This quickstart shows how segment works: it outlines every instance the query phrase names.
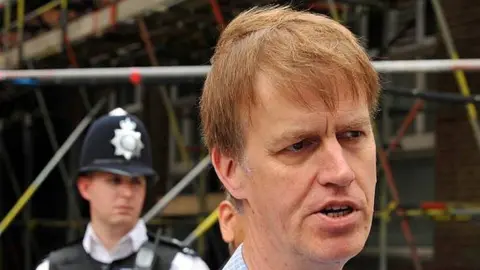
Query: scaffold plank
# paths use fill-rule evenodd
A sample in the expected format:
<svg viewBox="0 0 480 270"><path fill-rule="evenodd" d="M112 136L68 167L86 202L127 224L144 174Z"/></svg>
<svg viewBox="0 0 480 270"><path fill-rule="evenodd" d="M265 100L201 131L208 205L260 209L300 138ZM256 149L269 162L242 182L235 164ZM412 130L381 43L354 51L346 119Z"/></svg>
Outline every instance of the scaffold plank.
<svg viewBox="0 0 480 270"><path fill-rule="evenodd" d="M68 28L69 38L70 42L75 43L95 34L103 31L111 27L113 22L110 19L111 7L104 7L98 11L90 13L79 18L73 22L69 23ZM23 43L23 53L25 60L34 59L41 59L60 52L63 43L61 28L56 28L48 32L39 35ZM186 0L122 0L117 5L117 22L125 21L142 15L147 12L165 10ZM7 68L6 64L8 63L8 68L17 68L19 63L18 55L19 47L17 46L6 52L0 54L0 68Z"/></svg>

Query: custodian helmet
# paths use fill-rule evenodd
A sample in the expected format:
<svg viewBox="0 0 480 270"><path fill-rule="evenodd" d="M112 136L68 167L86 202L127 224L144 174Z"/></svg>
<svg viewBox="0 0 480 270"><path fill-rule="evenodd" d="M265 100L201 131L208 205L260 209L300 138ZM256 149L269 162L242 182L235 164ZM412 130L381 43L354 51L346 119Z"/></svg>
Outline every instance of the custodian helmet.
<svg viewBox="0 0 480 270"><path fill-rule="evenodd" d="M121 108L117 108L106 115L99 118L92 124L87 133L81 151L79 175L86 174L90 172L106 172L133 177L144 176L150 179L155 178L157 174L152 167L151 143L149 135L142 121L135 116L128 113Z"/></svg>

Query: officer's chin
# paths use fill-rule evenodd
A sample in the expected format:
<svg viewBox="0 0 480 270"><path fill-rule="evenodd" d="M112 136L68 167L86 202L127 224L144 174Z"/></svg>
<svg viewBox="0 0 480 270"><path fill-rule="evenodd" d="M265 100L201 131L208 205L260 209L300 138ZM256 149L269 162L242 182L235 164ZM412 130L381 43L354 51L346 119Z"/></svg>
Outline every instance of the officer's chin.
<svg viewBox="0 0 480 270"><path fill-rule="evenodd" d="M113 223L117 225L123 225L130 226L134 224L136 224L136 221L139 219L134 216L135 215L128 214L130 215L122 214L117 214L113 216L111 220L112 222Z"/></svg>

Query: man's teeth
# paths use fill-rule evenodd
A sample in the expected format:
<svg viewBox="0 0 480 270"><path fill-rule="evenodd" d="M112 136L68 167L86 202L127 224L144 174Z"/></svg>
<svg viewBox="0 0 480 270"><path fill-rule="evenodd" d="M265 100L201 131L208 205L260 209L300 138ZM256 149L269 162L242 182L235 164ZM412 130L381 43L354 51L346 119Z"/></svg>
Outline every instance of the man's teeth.
<svg viewBox="0 0 480 270"><path fill-rule="evenodd" d="M332 217L340 217L345 216L351 213L351 211L347 210L341 210L343 211L334 212L330 212L326 213L327 216Z"/></svg>
<svg viewBox="0 0 480 270"><path fill-rule="evenodd" d="M334 206L326 208L322 211L321 212L326 215L333 218L345 216L353 212L353 210L351 207L347 206Z"/></svg>
<svg viewBox="0 0 480 270"><path fill-rule="evenodd" d="M346 206L335 206L333 207L329 207L324 210L329 211L333 211L342 210L346 210L350 207Z"/></svg>

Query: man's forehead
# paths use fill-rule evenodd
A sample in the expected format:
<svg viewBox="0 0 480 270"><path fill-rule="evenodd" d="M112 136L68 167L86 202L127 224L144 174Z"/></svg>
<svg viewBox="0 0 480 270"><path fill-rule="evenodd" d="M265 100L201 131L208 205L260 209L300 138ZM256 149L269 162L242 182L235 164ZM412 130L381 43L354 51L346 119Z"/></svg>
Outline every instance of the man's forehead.
<svg viewBox="0 0 480 270"><path fill-rule="evenodd" d="M308 123L325 124L333 121L341 123L344 122L365 122L370 119L370 115L367 104L350 99L343 100L339 100L337 106L333 109L329 108L321 99L309 99L305 105L300 102L289 101L288 99L280 98L277 100L271 99L269 103L262 102L258 105L252 108L253 115L252 116L254 120L260 116L270 123L274 123L277 121L297 121L300 119Z"/></svg>
<svg viewBox="0 0 480 270"><path fill-rule="evenodd" d="M312 113L322 113L330 115L342 114L352 112L366 108L368 109L368 105L365 99L356 97L354 93L359 92L352 89L353 85L347 82L339 82L334 89L328 89L314 88L282 89L275 86L271 79L264 75L258 75L255 86L256 106L252 109L259 109L280 111L284 111L288 109L296 109Z"/></svg>

